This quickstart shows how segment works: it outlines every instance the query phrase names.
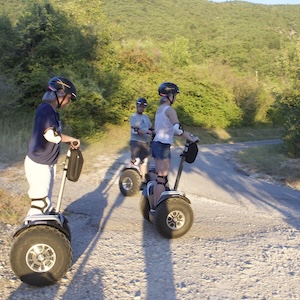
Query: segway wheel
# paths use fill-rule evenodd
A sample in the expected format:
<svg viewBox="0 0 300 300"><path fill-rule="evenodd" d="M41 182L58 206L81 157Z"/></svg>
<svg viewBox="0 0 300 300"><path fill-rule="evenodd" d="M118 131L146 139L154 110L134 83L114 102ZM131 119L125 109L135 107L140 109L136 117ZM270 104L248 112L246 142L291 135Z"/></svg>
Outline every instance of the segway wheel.
<svg viewBox="0 0 300 300"><path fill-rule="evenodd" d="M140 199L140 210L144 219L148 221L150 221L149 216L150 207L149 203L148 198L142 195Z"/></svg>
<svg viewBox="0 0 300 300"><path fill-rule="evenodd" d="M141 185L141 178L137 171L135 171L137 170L127 169L122 172L122 173L119 180L119 186L121 193L125 196L132 196L137 193L140 189Z"/></svg>
<svg viewBox="0 0 300 300"><path fill-rule="evenodd" d="M194 220L194 216L193 211L189 203L182 199L178 198L168 198L168 199L159 204L155 212L154 224L157 231L164 237L170 239L174 238L178 238L184 235L189 231L192 226Z"/></svg>
<svg viewBox="0 0 300 300"><path fill-rule="evenodd" d="M70 268L72 261L72 251L70 242L65 235L57 229L53 227L45 225L39 225L30 227L18 235L13 242L10 254L10 261L12 269L18 278L29 285L38 286L45 286L52 285L63 277Z"/></svg>
<svg viewBox="0 0 300 300"><path fill-rule="evenodd" d="M66 217L64 217L63 227L66 232L66 236L69 241L71 242L71 232L70 228L68 224L68 221Z"/></svg>

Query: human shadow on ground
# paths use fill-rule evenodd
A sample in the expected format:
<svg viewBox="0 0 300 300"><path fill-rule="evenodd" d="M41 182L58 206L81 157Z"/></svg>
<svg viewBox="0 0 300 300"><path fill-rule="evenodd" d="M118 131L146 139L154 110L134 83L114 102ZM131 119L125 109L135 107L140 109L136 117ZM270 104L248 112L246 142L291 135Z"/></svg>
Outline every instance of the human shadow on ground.
<svg viewBox="0 0 300 300"><path fill-rule="evenodd" d="M126 157L126 153L119 152L121 153L120 157L111 164L107 170L98 188L82 197L68 206L65 210L75 216L82 215L84 221L82 230L73 229L72 233L73 239L73 263L78 265L72 281L62 299L70 299L70 295L76 296L76 289L85 288L86 284L84 280L76 280L76 278L85 278L87 277L91 279L97 278L96 283L90 290L92 295L86 295L94 298L96 294L97 299L102 299L104 298L102 290L103 286L101 279L104 271L94 267L87 275L85 269L85 268L99 241L105 230L107 224L116 208L122 205L125 197L119 194L113 199L108 200L110 192L118 178L120 165L120 161L125 161ZM82 237L82 232L86 233L84 237ZM79 287L82 283L83 287Z"/></svg>
<svg viewBox="0 0 300 300"><path fill-rule="evenodd" d="M156 232L153 224L146 220L144 220L143 225L143 249L145 260L145 274L147 282L147 286L146 297L144 298L149 300L154 299L176 299L176 290L174 278L174 273L172 259L172 255L171 244L170 240L166 239L162 237Z"/></svg>

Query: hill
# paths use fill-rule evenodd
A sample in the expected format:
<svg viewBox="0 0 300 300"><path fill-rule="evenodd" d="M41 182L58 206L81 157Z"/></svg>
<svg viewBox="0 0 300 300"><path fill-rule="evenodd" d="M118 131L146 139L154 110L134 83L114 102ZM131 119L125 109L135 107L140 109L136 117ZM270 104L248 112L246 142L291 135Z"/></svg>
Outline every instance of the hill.
<svg viewBox="0 0 300 300"><path fill-rule="evenodd" d="M133 0L129 1L114 0L102 2L104 11L109 21L113 22L124 28L124 39L144 40L150 38L157 42L171 42L175 37L182 36L188 38L193 62L199 64L208 59L221 59L224 63L228 63L244 70L248 68L271 73L269 65L281 51L295 44L299 40L300 26L300 5L276 5L272 6L233 1L222 3L218 3L202 0L163 0L145 1Z"/></svg>
<svg viewBox="0 0 300 300"><path fill-rule="evenodd" d="M109 124L119 124L126 122L135 105L135 100L142 95L149 100L148 113L153 116L157 105L157 86L164 81L177 82L182 92L176 105L181 123L209 128L226 128L236 126L249 126L280 123L284 114L277 105L271 112L274 102L284 98L286 90L296 90L294 86L299 58L300 6L271 6L239 2L216 3L207 1L185 0L122 1L118 0L105 1L91 0L66 0L62 6L60 0L4 1L0 0L1 14L0 46L3 53L0 59L0 109L10 114L12 104L17 109L30 110L38 104L46 83L50 76L61 74L74 80L81 99L62 117L77 136L95 135Z"/></svg>
<svg viewBox="0 0 300 300"><path fill-rule="evenodd" d="M274 69L275 60L286 51L298 43L300 30L300 5L267 5L255 4L242 1L232 1L219 3L203 0L151 0L146 1L134 0L126 0L83 1L79 3L73 0L67 0L65 7L73 7L74 12L79 9L88 8L87 16L92 16L96 6L101 6L108 21L117 25L122 31L122 35L116 37L120 41L126 41L130 40L145 41L150 39L159 46L163 43L170 42L179 37L185 37L188 41L188 46L191 53L192 63L201 64L210 60L217 60L235 67L243 73L257 71L262 75L277 76L279 71ZM26 1L8 1L0 0L1 13L8 16L15 24L19 17L25 14L26 8ZM59 6L60 1L51 0L47 2ZM41 0L34 0L38 3L46 2Z"/></svg>

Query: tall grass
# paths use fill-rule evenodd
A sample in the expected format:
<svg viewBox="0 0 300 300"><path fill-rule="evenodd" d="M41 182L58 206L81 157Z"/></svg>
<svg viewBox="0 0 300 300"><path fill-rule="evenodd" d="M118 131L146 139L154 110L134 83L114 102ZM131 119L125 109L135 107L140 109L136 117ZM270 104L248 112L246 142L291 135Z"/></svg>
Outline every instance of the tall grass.
<svg viewBox="0 0 300 300"><path fill-rule="evenodd" d="M29 114L16 114L12 117L7 116L1 117L0 122L1 133L0 138L0 162L12 162L17 161L25 157L30 137L32 132L33 120L33 115Z"/></svg>

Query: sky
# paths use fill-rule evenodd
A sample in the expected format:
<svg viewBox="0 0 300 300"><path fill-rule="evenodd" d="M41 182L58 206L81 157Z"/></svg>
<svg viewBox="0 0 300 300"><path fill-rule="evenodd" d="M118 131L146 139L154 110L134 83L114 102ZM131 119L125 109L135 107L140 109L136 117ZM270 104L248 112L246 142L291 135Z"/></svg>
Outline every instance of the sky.
<svg viewBox="0 0 300 300"><path fill-rule="evenodd" d="M246 2L256 3L259 4L274 5L278 4L279 5L288 4L293 5L291 4L296 4L300 5L300 0L247 0ZM227 0L212 0L215 2L225 2L229 0ZM244 0L239 0L242 1L246 1Z"/></svg>

